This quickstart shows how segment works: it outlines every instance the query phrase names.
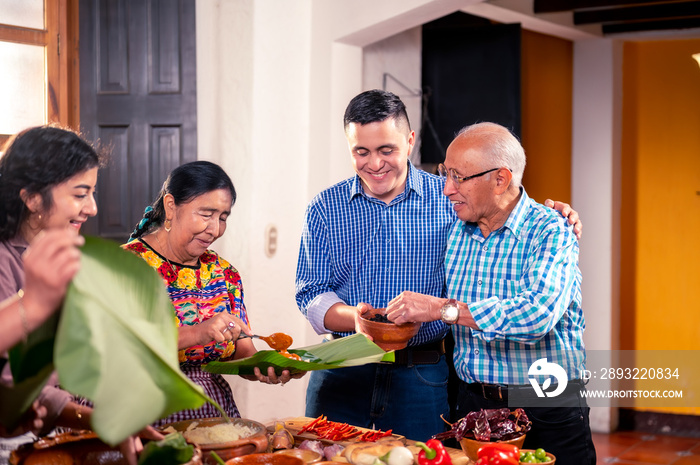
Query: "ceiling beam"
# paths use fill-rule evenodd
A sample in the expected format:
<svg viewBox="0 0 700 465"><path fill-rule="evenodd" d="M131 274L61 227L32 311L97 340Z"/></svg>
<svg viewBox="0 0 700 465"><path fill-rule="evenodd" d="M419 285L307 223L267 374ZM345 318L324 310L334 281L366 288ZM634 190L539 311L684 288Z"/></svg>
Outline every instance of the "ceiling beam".
<svg viewBox="0 0 700 465"><path fill-rule="evenodd" d="M686 18L682 19L667 20L653 21L641 21L624 23L602 24L603 35L610 34L628 32L650 31L655 30L664 30L681 29L700 28L700 18Z"/></svg>
<svg viewBox="0 0 700 465"><path fill-rule="evenodd" d="M562 12L590 8L597 8L646 4L660 3L660 0L535 0L533 5L535 14L543 13Z"/></svg>
<svg viewBox="0 0 700 465"><path fill-rule="evenodd" d="M641 6L634 6L622 8L597 9L582 11L576 11L573 16L575 25L583 24L604 23L621 21L648 20L659 20L677 18L685 18L695 16L700 16L700 1L694 1L690 2L658 4Z"/></svg>

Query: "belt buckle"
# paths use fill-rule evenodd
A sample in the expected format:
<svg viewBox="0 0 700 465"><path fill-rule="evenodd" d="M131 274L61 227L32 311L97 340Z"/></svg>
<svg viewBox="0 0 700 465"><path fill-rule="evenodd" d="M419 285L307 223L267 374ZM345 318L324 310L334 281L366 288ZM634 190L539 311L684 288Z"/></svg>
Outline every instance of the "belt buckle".
<svg viewBox="0 0 700 465"><path fill-rule="evenodd" d="M481 384L482 392L482 396L485 398L492 398L489 396L487 396L486 391L486 386L498 388L497 389L498 395L498 399L499 401L503 401L503 397L502 388L500 385L491 385Z"/></svg>

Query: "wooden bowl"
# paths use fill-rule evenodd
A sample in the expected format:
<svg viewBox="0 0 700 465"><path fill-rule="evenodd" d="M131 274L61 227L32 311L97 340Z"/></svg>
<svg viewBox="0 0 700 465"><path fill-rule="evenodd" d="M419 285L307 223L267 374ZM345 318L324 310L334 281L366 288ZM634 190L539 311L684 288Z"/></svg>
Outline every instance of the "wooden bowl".
<svg viewBox="0 0 700 465"><path fill-rule="evenodd" d="M287 455L299 458L306 464L318 462L323 458L321 454L315 451L306 449L282 449L274 452L276 454L280 454Z"/></svg>
<svg viewBox="0 0 700 465"><path fill-rule="evenodd" d="M408 341L418 333L421 323L417 322L398 325L390 322L388 323L373 321L370 319L377 314L385 314L385 309L375 309L363 316L360 316L359 323L361 331L371 336L375 344L386 351L402 349L406 347Z"/></svg>
<svg viewBox="0 0 700 465"><path fill-rule="evenodd" d="M475 462L478 457L478 451L480 447L491 442L487 441L478 441L474 439L470 438L461 438L460 443L461 447L465 454L471 461ZM490 441L495 442L513 445L518 446L516 447L521 448L523 444L525 439L525 434L516 438L510 440L504 441Z"/></svg>
<svg viewBox="0 0 700 465"><path fill-rule="evenodd" d="M211 444L198 444L202 451L202 459L204 464L215 465L219 463L211 456L210 451L214 451L220 457L225 461L235 457L262 452L266 450L268 446L268 441L267 430L261 423L250 420L238 418L232 418L231 421L235 424L239 424L257 430L253 435L233 441ZM197 422L197 427L203 427L212 426L226 422L225 418L219 417L205 419L187 420L164 425L163 429L171 427L180 432L184 432L193 422Z"/></svg>
<svg viewBox="0 0 700 465"><path fill-rule="evenodd" d="M545 462L541 462L539 463L544 463L549 465L553 465L556 461L556 457L552 454L548 452L547 453L547 458L551 461ZM533 449L520 449L521 452L525 452L525 453L529 452L533 452L534 454L535 450Z"/></svg>
<svg viewBox="0 0 700 465"><path fill-rule="evenodd" d="M304 465L304 461L300 458L289 455L273 453L257 453L233 458L226 461L226 465Z"/></svg>

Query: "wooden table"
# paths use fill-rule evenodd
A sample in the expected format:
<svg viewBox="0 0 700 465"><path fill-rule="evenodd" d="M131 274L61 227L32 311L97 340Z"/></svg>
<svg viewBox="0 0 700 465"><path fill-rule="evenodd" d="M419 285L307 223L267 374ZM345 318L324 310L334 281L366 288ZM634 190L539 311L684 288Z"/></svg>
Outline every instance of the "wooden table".
<svg viewBox="0 0 700 465"><path fill-rule="evenodd" d="M284 422L286 428L293 436L295 440L295 445L299 445L304 440L320 440L315 434L309 433L305 433L299 434L300 429L314 419L307 417L291 417L278 420L280 422ZM453 465L468 465L472 464L461 449L450 448L446 448L452 460ZM394 436L405 442L406 446L416 455L420 449L414 445L417 441L406 438L402 436ZM336 443L344 446L356 441L355 440L335 442L324 439L320 441L329 444ZM332 461L348 463L344 457L336 457ZM274 430L275 421L270 424L266 425L269 430ZM364 431L369 431L365 428L355 427L359 430Z"/></svg>

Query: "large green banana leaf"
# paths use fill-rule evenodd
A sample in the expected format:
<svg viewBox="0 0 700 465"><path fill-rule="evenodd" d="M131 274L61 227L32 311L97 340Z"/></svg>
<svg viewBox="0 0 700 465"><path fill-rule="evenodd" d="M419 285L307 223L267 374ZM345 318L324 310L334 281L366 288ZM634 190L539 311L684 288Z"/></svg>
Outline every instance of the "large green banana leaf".
<svg viewBox="0 0 700 465"><path fill-rule="evenodd" d="M177 344L178 336L173 307L162 281L158 274L140 258L120 248L117 244L88 236L82 250L81 268L68 290L57 331L54 352L55 364L62 388L93 401L92 427L104 442L114 445L158 419L180 410L200 407L205 401L214 402L203 393L202 389L187 378L179 369Z"/></svg>
<svg viewBox="0 0 700 465"><path fill-rule="evenodd" d="M225 362L221 361L210 362L204 366L204 370L212 373L238 375L251 375L256 366L264 372L270 367L274 367L277 374L286 369L293 373L298 372L362 365L369 363L388 362L394 362L394 352L386 352L361 334L354 335L307 347L289 350L290 353L294 353L300 356L302 360L294 360L280 355L277 351L269 350L260 351L248 358Z"/></svg>

